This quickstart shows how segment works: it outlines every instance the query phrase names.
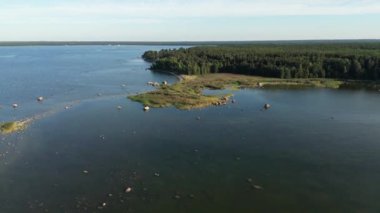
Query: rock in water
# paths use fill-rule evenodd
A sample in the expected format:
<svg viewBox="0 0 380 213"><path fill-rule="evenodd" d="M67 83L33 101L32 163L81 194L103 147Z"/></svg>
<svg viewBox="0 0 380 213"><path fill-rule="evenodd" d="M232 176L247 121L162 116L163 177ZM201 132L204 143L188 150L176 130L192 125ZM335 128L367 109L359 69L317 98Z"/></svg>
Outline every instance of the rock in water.
<svg viewBox="0 0 380 213"><path fill-rule="evenodd" d="M130 193L132 190L132 188L131 187L127 187L125 190L126 193Z"/></svg>

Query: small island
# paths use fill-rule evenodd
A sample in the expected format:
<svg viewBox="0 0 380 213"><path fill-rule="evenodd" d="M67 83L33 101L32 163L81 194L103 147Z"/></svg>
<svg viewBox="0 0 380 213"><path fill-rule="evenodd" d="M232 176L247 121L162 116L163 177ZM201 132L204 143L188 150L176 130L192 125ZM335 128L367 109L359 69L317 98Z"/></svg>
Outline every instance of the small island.
<svg viewBox="0 0 380 213"><path fill-rule="evenodd" d="M0 134L9 134L24 130L30 122L32 120L28 119L27 120L15 121L10 122L0 123Z"/></svg>
<svg viewBox="0 0 380 213"><path fill-rule="evenodd" d="M180 81L172 85L159 85L155 91L129 96L130 99L151 107L166 107L173 106L179 109L188 109L201 108L213 105L225 105L233 94L215 95L203 95L203 89L225 89L230 88L234 89L251 88L329 88L333 89L346 88L357 88L375 90L380 90L380 84L378 80L380 76L380 43L335 43L333 44L316 44L236 45L206 46L155 51L146 51L142 57L152 64L150 69L154 71L166 71L180 76Z"/></svg>

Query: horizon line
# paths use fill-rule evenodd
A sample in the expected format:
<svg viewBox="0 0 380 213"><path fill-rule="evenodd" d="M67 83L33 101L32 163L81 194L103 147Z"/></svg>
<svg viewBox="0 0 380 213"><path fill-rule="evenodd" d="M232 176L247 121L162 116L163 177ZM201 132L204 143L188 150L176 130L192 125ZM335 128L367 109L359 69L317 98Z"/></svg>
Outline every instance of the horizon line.
<svg viewBox="0 0 380 213"><path fill-rule="evenodd" d="M289 40L285 39L273 40L202 40L198 41L192 40L165 41L142 41L144 40L138 41L127 41L129 40L121 41L94 40L93 41L89 40L88 41L84 40L73 40L69 41L59 40L46 40L14 41L0 41L0 46L9 45L16 45L20 44L24 45L31 44L188 44L206 44L211 43L209 44L228 43L269 43L274 42L272 43L285 42L283 43L290 42L288 43L297 42L380 42L380 37L375 39L295 39Z"/></svg>

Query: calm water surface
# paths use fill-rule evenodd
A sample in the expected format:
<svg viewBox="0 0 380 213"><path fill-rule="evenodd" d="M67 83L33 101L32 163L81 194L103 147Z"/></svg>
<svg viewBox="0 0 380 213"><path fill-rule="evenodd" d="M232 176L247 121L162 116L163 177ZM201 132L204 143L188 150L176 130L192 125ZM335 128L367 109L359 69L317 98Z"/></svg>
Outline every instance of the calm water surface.
<svg viewBox="0 0 380 213"><path fill-rule="evenodd" d="M153 89L146 85L147 81L176 81L175 77L146 70L149 65L139 58L145 50L168 48L160 46L77 46L35 47L0 47L0 122L31 117L37 118L28 129L21 133L0 137L0 212L206 212L379 212L380 181L380 93L356 90L327 90L323 89L305 90L248 90L234 91L237 102L223 107L212 107L200 110L183 111L172 108L158 109L143 113L141 104L127 100L126 95ZM274 106L268 111L260 110L265 102ZM47 99L42 104L35 101L36 96L43 96ZM16 110L11 108L11 103L17 103L21 106ZM129 187L133 190L129 194L124 191ZM120 105L122 110L115 109Z"/></svg>

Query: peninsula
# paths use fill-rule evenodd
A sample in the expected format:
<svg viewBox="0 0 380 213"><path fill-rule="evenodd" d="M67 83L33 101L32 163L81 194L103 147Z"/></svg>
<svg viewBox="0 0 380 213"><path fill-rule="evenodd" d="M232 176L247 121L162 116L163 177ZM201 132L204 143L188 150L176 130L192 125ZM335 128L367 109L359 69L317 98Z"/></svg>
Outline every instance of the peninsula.
<svg viewBox="0 0 380 213"><path fill-rule="evenodd" d="M146 51L142 57L147 61L152 63L150 69L154 71L166 71L181 75L183 80L172 85L160 85L155 91L129 96L130 99L151 107L164 107L173 106L179 109L189 109L206 107L212 105L223 105L233 94L217 95L204 95L202 91L206 89L221 89L232 88L236 89L247 88L327 88L335 89L344 88L361 88L375 90L380 90L380 84L378 80L380 76L380 43L336 43L332 44L318 43L309 44L260 44L238 45L201 46L197 47L174 49L166 49L159 51Z"/></svg>

